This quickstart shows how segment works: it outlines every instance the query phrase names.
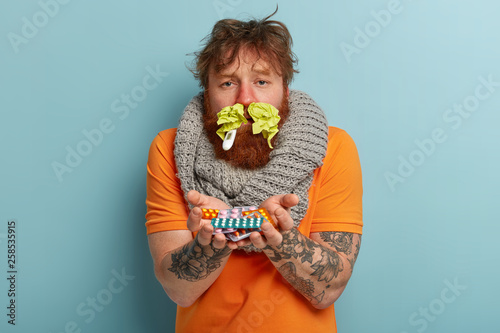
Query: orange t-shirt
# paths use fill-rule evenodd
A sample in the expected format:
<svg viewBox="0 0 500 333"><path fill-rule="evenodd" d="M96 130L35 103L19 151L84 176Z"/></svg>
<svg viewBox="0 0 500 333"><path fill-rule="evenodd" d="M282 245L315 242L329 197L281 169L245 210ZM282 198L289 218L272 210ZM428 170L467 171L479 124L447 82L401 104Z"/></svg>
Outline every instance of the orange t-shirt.
<svg viewBox="0 0 500 333"><path fill-rule="evenodd" d="M247 254L243 251L233 251L222 273L207 291L190 307L177 307L176 332L307 332L312 330L320 332L337 332L333 305L323 310L316 309L300 294L284 280L265 254ZM313 182L309 192L309 208L298 229L303 234L307 236L311 233L331 231L339 232L362 233L362 187L361 170L356 146L350 136L344 130L330 126L329 131L327 152L323 166L315 170ZM149 153L147 183L147 206L146 223L147 233L172 230L187 230L186 223L189 211L179 180L176 176L177 171L173 152L176 129L169 129L159 133L152 143ZM248 203L256 206L260 203Z"/></svg>

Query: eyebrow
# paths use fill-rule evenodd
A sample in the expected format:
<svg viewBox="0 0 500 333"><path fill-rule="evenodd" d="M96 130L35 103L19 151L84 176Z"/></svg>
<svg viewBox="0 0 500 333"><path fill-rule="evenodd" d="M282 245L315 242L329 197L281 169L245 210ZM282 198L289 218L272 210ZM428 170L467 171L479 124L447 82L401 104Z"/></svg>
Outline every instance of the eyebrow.
<svg viewBox="0 0 500 333"><path fill-rule="evenodd" d="M254 64L252 67L252 69L253 71L263 75L270 75L271 73L271 71L269 67L265 67L258 65Z"/></svg>
<svg viewBox="0 0 500 333"><path fill-rule="evenodd" d="M258 68L252 67L252 71L257 73L258 74L264 75L268 76L271 75L271 71L269 68L265 67L261 67L259 66ZM234 73L230 73L222 71L215 74L220 78L230 78L234 77Z"/></svg>
<svg viewBox="0 0 500 333"><path fill-rule="evenodd" d="M216 73L216 77L220 79L231 78L234 76L233 73L226 74L222 73L218 72L220 73Z"/></svg>

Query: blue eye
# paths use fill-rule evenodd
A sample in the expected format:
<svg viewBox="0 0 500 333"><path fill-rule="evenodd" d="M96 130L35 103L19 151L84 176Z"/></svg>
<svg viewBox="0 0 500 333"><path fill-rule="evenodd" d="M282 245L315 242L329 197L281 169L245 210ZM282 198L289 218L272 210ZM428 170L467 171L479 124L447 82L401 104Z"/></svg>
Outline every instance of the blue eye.
<svg viewBox="0 0 500 333"><path fill-rule="evenodd" d="M224 87L230 87L232 84L232 82L228 81L229 82L225 82L221 85Z"/></svg>
<svg viewBox="0 0 500 333"><path fill-rule="evenodd" d="M262 86L266 84L267 84L267 82L263 80L259 80L261 81L258 81L258 85Z"/></svg>

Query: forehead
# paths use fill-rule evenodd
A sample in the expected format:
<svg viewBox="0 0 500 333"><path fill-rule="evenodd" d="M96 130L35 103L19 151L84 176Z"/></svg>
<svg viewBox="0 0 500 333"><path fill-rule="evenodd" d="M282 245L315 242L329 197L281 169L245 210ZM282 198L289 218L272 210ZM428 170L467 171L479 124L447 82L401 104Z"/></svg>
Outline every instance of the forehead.
<svg viewBox="0 0 500 333"><path fill-rule="evenodd" d="M217 67L215 64L211 66L210 73L217 76L231 76L243 71L253 72L255 73L272 76L281 76L278 72L267 59L257 53L258 52L242 49L238 53L234 58L232 62L230 62L230 52L227 52L224 59L225 65L221 64Z"/></svg>

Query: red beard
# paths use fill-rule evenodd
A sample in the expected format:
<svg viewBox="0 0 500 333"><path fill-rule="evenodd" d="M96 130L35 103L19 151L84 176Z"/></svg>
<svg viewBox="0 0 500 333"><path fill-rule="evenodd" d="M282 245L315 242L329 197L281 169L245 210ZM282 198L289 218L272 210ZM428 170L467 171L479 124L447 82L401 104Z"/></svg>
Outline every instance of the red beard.
<svg viewBox="0 0 500 333"><path fill-rule="evenodd" d="M215 112L212 109L206 92L205 91L204 102L205 111L203 117L204 128L207 134L209 141L213 145L216 158L224 160L233 166L245 169L256 169L265 166L270 160L269 156L272 150L269 146L267 141L261 133L254 135L252 131L252 123L254 122L250 119L248 124L243 124L237 131L234 143L231 149L227 151L223 150L222 143L223 142L216 132L220 125L217 125L218 116L216 115L219 110ZM278 107L280 119L278 125L279 130L285 122L289 112L288 101L288 97L285 90L279 109ZM271 141L271 145L275 147L275 141L279 135L279 131Z"/></svg>

